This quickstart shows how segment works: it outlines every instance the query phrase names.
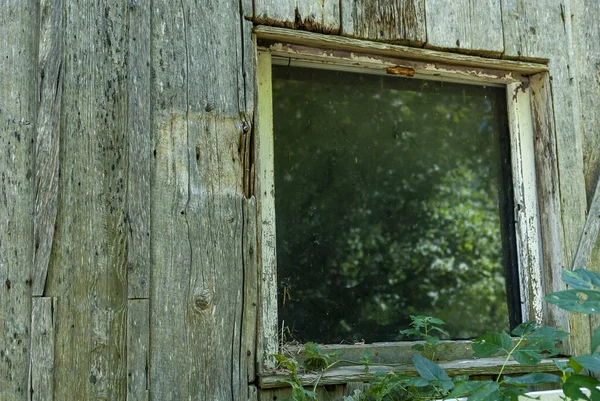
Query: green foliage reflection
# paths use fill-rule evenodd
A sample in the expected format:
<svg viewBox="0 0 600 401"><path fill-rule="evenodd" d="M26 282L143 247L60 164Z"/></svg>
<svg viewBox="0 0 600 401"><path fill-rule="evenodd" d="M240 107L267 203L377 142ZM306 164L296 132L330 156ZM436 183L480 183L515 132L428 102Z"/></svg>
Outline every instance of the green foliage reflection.
<svg viewBox="0 0 600 401"><path fill-rule="evenodd" d="M511 162L502 157L501 142L506 136L503 89L285 67L274 67L273 93L274 107L279 316L299 340L335 343L342 341L389 341L403 338L397 329L408 326L410 315L435 315L448 322L448 330L458 338L473 338L488 330L505 331L509 329L505 286L500 203L506 202L507 195L502 190L503 167Z"/></svg>

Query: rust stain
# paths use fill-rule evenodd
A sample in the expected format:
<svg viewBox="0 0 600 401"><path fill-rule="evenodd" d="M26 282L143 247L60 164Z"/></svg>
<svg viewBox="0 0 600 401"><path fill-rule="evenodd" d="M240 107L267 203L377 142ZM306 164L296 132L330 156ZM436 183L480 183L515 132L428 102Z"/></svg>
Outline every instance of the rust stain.
<svg viewBox="0 0 600 401"><path fill-rule="evenodd" d="M406 67L398 66L391 66L386 68L386 70L388 74L395 75L399 75L411 77L414 76L414 70L415 69Z"/></svg>

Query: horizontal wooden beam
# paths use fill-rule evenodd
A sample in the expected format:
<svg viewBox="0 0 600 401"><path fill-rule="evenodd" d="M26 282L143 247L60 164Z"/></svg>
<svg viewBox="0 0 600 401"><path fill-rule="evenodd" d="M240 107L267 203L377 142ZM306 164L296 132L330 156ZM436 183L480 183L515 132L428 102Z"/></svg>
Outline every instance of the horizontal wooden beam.
<svg viewBox="0 0 600 401"><path fill-rule="evenodd" d="M348 366L330 369L322 374L313 372L300 374L298 376L302 384L306 386L313 385L318 378L320 385L342 384L352 381L368 381L373 378L374 374L379 372L400 371L409 376L417 376L417 372L413 365L405 365L396 367L384 366L369 366L369 371L365 372L365 366ZM451 376L466 375L498 375L504 362L504 358L487 358L485 359L456 361L438 364ZM502 372L507 375L523 373L542 372L558 372L554 361L549 358L535 365L524 365L514 361L509 361ZM291 379L289 373L282 371L278 371L272 374L259 377L259 385L260 389L271 388L279 388L289 386L283 381Z"/></svg>
<svg viewBox="0 0 600 401"><path fill-rule="evenodd" d="M535 74L540 72L549 71L549 67L545 64L549 60L541 59L536 62L529 62L490 58L418 48L362 40L332 35L328 35L283 28L264 26L255 26L253 31L259 40L265 40L316 47L385 56L453 65L517 72L523 74Z"/></svg>

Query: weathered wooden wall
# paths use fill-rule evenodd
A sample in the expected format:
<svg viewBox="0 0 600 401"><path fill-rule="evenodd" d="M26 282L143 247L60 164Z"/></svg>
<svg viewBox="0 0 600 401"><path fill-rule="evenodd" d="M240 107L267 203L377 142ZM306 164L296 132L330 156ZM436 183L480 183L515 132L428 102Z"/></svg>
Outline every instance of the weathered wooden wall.
<svg viewBox="0 0 600 401"><path fill-rule="evenodd" d="M70 1L56 0L4 0L0 4L0 400L177 400L272 399L285 393L257 392L253 386L256 307L256 204L250 194L255 82L255 64L251 30L254 23L509 59L549 60L551 80L542 95L552 99L550 107L536 111L555 126L555 136L547 137L548 158L537 162L557 171L555 195L561 229L554 239L563 245L551 258L555 271L572 264L600 171L600 8L597 0L284 0L184 0L180 2L131 0ZM589 323L583 319L571 322L584 339ZM322 389L338 400L349 388ZM596 250L590 267L600 270L600 253ZM574 343L574 350L583 350L583 343Z"/></svg>

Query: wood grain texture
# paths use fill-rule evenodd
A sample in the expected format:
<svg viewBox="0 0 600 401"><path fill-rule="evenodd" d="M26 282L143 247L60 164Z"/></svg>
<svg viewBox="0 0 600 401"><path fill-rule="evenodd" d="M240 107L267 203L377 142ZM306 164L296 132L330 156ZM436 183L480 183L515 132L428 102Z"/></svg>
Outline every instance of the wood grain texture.
<svg viewBox="0 0 600 401"><path fill-rule="evenodd" d="M598 190L598 183L600 179L600 43L598 39L600 35L600 27L597 22L600 15L600 2L592 0L571 0L571 7L575 61L577 68L575 72L579 82L582 126L583 134L583 149L584 171L588 206L589 210L587 220L592 216L592 206ZM587 268L594 271L600 271L600 251L599 240L596 239ZM591 330L600 326L600 315L591 315Z"/></svg>
<svg viewBox="0 0 600 401"><path fill-rule="evenodd" d="M500 2L496 0L426 0L427 47L457 50L491 56L498 56L504 51L504 45L502 21Z"/></svg>
<svg viewBox="0 0 600 401"><path fill-rule="evenodd" d="M426 31L425 0L355 0L355 1L341 1L342 35L357 38L415 45L419 46L426 42Z"/></svg>
<svg viewBox="0 0 600 401"><path fill-rule="evenodd" d="M256 141L257 145L256 168L257 173L256 186L258 209L258 221L257 226L259 246L258 297L258 328L257 347L258 375L266 368L273 368L277 364L271 355L278 352L278 337L276 249L275 199L274 168L272 93L272 74L271 55L267 52L258 52L257 83L258 90L257 97L256 129L257 133Z"/></svg>
<svg viewBox="0 0 600 401"><path fill-rule="evenodd" d="M136 299L134 300L128 300L127 319L127 401L149 401L149 328L150 324L149 315L149 300L145 299Z"/></svg>
<svg viewBox="0 0 600 401"><path fill-rule="evenodd" d="M258 24L271 25L327 33L338 33L340 28L340 4L339 0L254 0L254 22Z"/></svg>
<svg viewBox="0 0 600 401"><path fill-rule="evenodd" d="M535 2L523 0L502 0L505 46L505 55L509 57L546 57L550 59L550 75L556 144L561 211L563 267L571 268L585 221L587 206L583 159L581 113L579 90L573 47L570 3L557 0L546 0ZM569 352L575 354L587 353L589 346L589 318L571 313L570 318L571 334Z"/></svg>
<svg viewBox="0 0 600 401"><path fill-rule="evenodd" d="M560 198L556 141L554 125L554 111L552 105L552 97L549 76L546 72L531 77L532 106L534 130L534 146L541 236L542 252L542 272L544 287L546 293L564 290L565 288L561 278L564 265L562 247L561 205ZM546 324L561 328L566 331L570 331L567 312L551 304L546 304Z"/></svg>
<svg viewBox="0 0 600 401"><path fill-rule="evenodd" d="M581 111L583 135L583 150L585 179L587 192L588 206L590 205L598 181L600 177L600 43L598 39L600 35L600 26L597 22L600 15L600 2L592 0L570 0L571 6L574 52L576 67L576 76L580 84ZM600 266L596 261L599 271Z"/></svg>
<svg viewBox="0 0 600 401"><path fill-rule="evenodd" d="M240 4L225 1L173 3L165 0L152 2L152 129L151 233L152 243L150 361L151 371L150 392L156 400L206 400L245 399L248 395L248 381L241 379L239 370L246 362L240 359L244 270L242 158L239 153L245 109L240 110L244 92L244 69L241 56L250 38L242 36Z"/></svg>
<svg viewBox="0 0 600 401"><path fill-rule="evenodd" d="M364 371L364 366L357 366L335 367L328 370L320 377L319 384L323 386L340 384L344 384L350 381L369 381L376 374L380 372L388 372L393 369L388 366L382 366L370 365L368 373ZM496 375L501 371L505 358L488 358L477 360L457 361L439 364L450 376L467 375ZM552 359L546 359L535 365L522 365L513 360L509 361L504 368L503 373L512 374L536 372L558 372ZM289 385L281 380L289 379L289 374L285 372L280 372L271 375L260 377L258 386L262 389L287 387ZM312 386L321 373L303 373L298 375L303 386ZM418 376L417 372L413 365L406 365L394 368L395 371L400 371L409 376Z"/></svg>
<svg viewBox="0 0 600 401"><path fill-rule="evenodd" d="M0 7L0 299L0 400L14 401L26 399L28 391L29 344L31 320L31 283L33 247L33 162L35 123L37 112L36 68L38 53L37 32L39 27L37 2L26 0L6 0Z"/></svg>
<svg viewBox="0 0 600 401"><path fill-rule="evenodd" d="M319 401L342 401L346 394L344 385L338 384L333 385L322 386L317 388L316 394ZM289 400L291 396L291 388L280 388L278 389L265 389L259 390L258 401ZM306 390L313 391L312 386L308 386Z"/></svg>
<svg viewBox="0 0 600 401"><path fill-rule="evenodd" d="M54 344L54 317L57 312L57 302L55 298L41 297L34 297L32 301L31 330L31 357L30 374L29 401L53 401L53 396Z"/></svg>
<svg viewBox="0 0 600 401"><path fill-rule="evenodd" d="M592 198L588 213L581 237L573 263L572 270L588 268L593 250L598 240L598 233L600 229L600 182L598 182L596 189Z"/></svg>
<svg viewBox="0 0 600 401"><path fill-rule="evenodd" d="M35 244L33 273L32 278L32 292L34 296L43 296L48 267L53 241L58 202L59 158L60 138L60 117L62 89L62 0L43 0L40 4L40 28L38 60L38 79L39 91L35 146L35 161L34 238Z"/></svg>
<svg viewBox="0 0 600 401"><path fill-rule="evenodd" d="M150 136L150 47L150 2L133 2L129 8L128 86L128 109L127 113L128 147L127 209L128 233L128 260L127 264L128 288L128 298L148 298L150 285L150 210L150 188L151 160L152 154Z"/></svg>
<svg viewBox="0 0 600 401"><path fill-rule="evenodd" d="M129 45L127 3L117 0L108 0L99 2L63 2L63 97L61 113L60 192L55 235L47 281L46 294L60 299L61 311L55 318L55 345L54 396L55 400L82 399L124 400L126 396L126 352L127 246L126 205L128 152L127 143L127 91L128 87L126 57Z"/></svg>
<svg viewBox="0 0 600 401"><path fill-rule="evenodd" d="M320 50L321 54L334 53L338 50L350 52L357 55L368 54L425 62L436 64L493 69L523 73L528 75L549 70L548 66L534 62L486 58L470 55L443 52L435 50L411 47L363 40L338 36L291 30L282 28L263 26L256 26L254 32L260 40L264 40L294 44L310 47L315 47L329 49L329 51Z"/></svg>
<svg viewBox="0 0 600 401"><path fill-rule="evenodd" d="M256 228L257 220L256 199L253 197L243 202L243 214L244 218L243 233L244 280L244 290L242 324L242 336L240 352L240 359L242 363L240 370L240 383L244 382L249 383L255 381L256 353L257 319L258 299L258 274L257 257L258 253L257 232Z"/></svg>

